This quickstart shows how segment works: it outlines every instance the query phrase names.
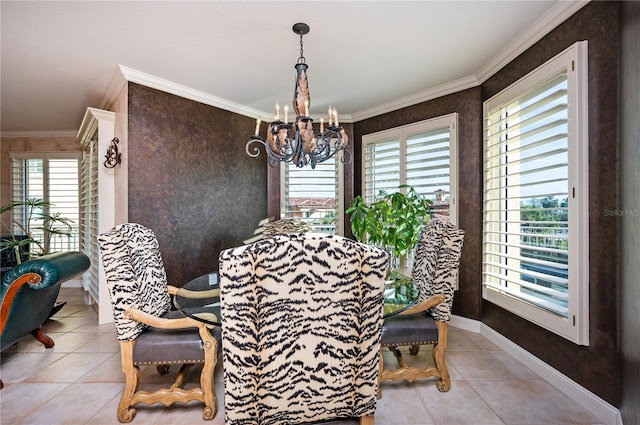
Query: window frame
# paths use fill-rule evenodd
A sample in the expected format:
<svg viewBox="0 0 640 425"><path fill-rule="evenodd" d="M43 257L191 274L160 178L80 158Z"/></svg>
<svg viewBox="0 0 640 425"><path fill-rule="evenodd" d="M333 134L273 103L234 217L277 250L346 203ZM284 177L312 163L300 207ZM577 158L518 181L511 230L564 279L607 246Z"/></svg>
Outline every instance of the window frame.
<svg viewBox="0 0 640 425"><path fill-rule="evenodd" d="M457 129L458 113L449 114L369 134L363 135L362 140L362 148L361 152L362 158L361 183L362 181L362 196L366 203L371 201L365 197L368 191L366 175L367 171L365 157L368 144L379 143L399 139L400 143L399 151L400 161L399 185L406 184L407 176L406 158L407 154L407 139L413 135L439 130L445 128L449 128L449 179L450 194L449 205L449 220L454 224L458 224L458 144Z"/></svg>
<svg viewBox="0 0 640 425"><path fill-rule="evenodd" d="M336 177L335 188L335 217L336 221L334 234L344 236L344 213L345 209L344 205L345 183L345 165L343 162L343 151L338 151L333 158L335 165L335 173ZM289 180L287 170L287 166L292 172L308 173L313 171L307 168L297 168L294 163L280 162L280 197L279 210L281 219L288 218L300 218L291 216L286 213L288 206L288 195ZM326 163L325 161L316 165L316 169ZM308 224L307 220L301 220Z"/></svg>
<svg viewBox="0 0 640 425"><path fill-rule="evenodd" d="M457 130L458 126L458 113L452 113L413 123L369 134L363 135L361 151L362 164L361 175L361 191L363 199L367 203L371 201L367 196L367 174L366 153L368 145L372 144L399 141L399 185L407 184L407 140L412 136L436 131L448 128L449 132L449 216L448 220L457 225L458 221L458 138ZM408 254L408 258L401 258L400 269L409 274L412 267L412 256ZM417 192L421 193L417 187ZM404 188L399 190L404 192Z"/></svg>
<svg viewBox="0 0 640 425"><path fill-rule="evenodd" d="M81 170L82 152L76 151L22 151L18 152L11 152L10 157L11 176L10 181L10 187L11 199L16 199L16 184L14 176L14 161L33 160L43 160L43 180L42 184L43 194L42 199L46 202L50 202L50 192L49 187L50 183L49 164L49 160L73 160L77 161L77 174L76 178L77 186L77 219L70 218L74 221L71 247L62 247L54 252L73 250L78 250L80 245L81 220L80 189L80 178ZM51 212L48 206L44 212L50 214ZM63 214L63 217L69 218L67 214ZM22 196L20 200L25 200ZM12 231L17 231L17 229L12 229ZM55 202L53 202L55 208Z"/></svg>
<svg viewBox="0 0 640 425"><path fill-rule="evenodd" d="M588 173L588 95L587 64L588 46L586 41L580 41L567 49L483 103L483 153L487 148L488 135L487 120L489 113L502 105L509 104L529 90L563 71L567 72L567 92L568 106L567 110L568 140L568 260L568 314L566 318L532 305L487 285L484 278L488 261L486 223L486 195L483 200L482 295L484 299L563 337L579 345L589 345L589 244L588 221L589 212L588 203L589 190ZM487 162L483 159L483 194L487 193Z"/></svg>

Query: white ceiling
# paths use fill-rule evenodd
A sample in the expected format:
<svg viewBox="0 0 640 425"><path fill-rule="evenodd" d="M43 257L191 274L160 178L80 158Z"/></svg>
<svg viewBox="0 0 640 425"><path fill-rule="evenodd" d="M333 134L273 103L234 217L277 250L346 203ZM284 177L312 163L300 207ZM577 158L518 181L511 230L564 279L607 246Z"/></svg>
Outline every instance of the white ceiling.
<svg viewBox="0 0 640 425"><path fill-rule="evenodd" d="M580 1L188 1L1 1L1 126L3 135L77 131L87 106L105 108L125 78L253 117L270 118L276 103L291 103L294 83L294 65L299 55L299 37L290 30L295 22L309 23L310 33L304 36L304 55L307 59L312 115L322 114L333 103L345 121L359 119L479 84L586 3Z"/></svg>

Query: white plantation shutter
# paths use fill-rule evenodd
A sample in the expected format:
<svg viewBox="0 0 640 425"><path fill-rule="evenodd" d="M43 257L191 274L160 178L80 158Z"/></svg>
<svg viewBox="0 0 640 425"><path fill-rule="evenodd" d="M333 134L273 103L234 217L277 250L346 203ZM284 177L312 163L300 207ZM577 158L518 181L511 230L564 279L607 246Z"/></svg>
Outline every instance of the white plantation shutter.
<svg viewBox="0 0 640 425"><path fill-rule="evenodd" d="M84 253L92 260L91 265L88 271L82 275L82 281L83 287L90 293L92 300L99 300L99 250L97 238L98 233L98 168L100 161L98 157L98 143L97 132L92 137L83 140L83 154L81 180L82 206L81 246Z"/></svg>
<svg viewBox="0 0 640 425"><path fill-rule="evenodd" d="M50 215L58 214L62 217L71 220L71 238L53 234L47 252L58 252L78 250L79 242L79 186L78 188L80 154L76 152L60 152L54 153L32 152L17 152L12 154L12 200L41 199L51 204L43 212ZM13 209L14 220L26 225L28 209ZM44 240L43 231L32 231L34 238ZM37 220L32 217L30 227L42 226L42 220ZM54 228L67 232L69 228L63 225L54 225ZM16 234L22 234L22 230L15 224L12 232ZM36 247L31 247L32 252Z"/></svg>
<svg viewBox="0 0 640 425"><path fill-rule="evenodd" d="M483 293L485 298L548 329L579 343L586 343L587 314L585 301L586 281L582 265L586 258L586 197L586 129L586 108L580 112L579 83L577 52L574 47L533 72L510 88L485 103L483 237Z"/></svg>
<svg viewBox="0 0 640 425"><path fill-rule="evenodd" d="M342 154L338 153L337 155L321 163L317 164L315 169L307 168L299 168L290 163L282 163L281 168L282 183L281 192L281 218L295 218L303 221L315 232L343 234L342 211L344 211L343 200L343 173L340 158Z"/></svg>
<svg viewBox="0 0 640 425"><path fill-rule="evenodd" d="M489 112L487 119L487 136L485 154L485 248L488 255L485 264L485 284L565 317L568 315L568 206L569 188L568 183L567 74L563 71L512 102Z"/></svg>
<svg viewBox="0 0 640 425"><path fill-rule="evenodd" d="M364 166L363 171L364 177L363 181L364 185L363 197L365 202L369 203L378 198L380 191L384 191L388 193L396 192L401 182L400 166L401 162L401 146L400 139L395 137L395 134L389 134L389 140L382 134L380 139L369 143L363 144L363 160Z"/></svg>
<svg viewBox="0 0 640 425"><path fill-rule="evenodd" d="M456 173L457 159L457 134L456 129L457 113L376 133L363 136L363 199L368 203L378 198L380 190L390 193L397 192L400 185L407 184L433 202L433 213L449 216L451 221L456 223L456 213L457 177Z"/></svg>
<svg viewBox="0 0 640 425"><path fill-rule="evenodd" d="M417 192L422 194L434 202L432 206L435 214L451 216L450 199L452 182L455 187L455 177L451 172L451 159L452 155L451 132L449 127L445 127L434 130L410 135L407 139L407 152L406 183L414 187Z"/></svg>

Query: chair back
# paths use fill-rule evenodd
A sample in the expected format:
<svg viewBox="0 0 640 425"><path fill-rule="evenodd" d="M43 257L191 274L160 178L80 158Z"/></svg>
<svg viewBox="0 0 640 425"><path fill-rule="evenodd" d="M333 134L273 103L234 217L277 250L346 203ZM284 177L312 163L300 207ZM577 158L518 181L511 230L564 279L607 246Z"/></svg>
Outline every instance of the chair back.
<svg viewBox="0 0 640 425"><path fill-rule="evenodd" d="M388 256L384 250L335 235L315 233L275 235L253 244L221 251L219 266L221 298L222 342L225 388L225 423L229 425L242 424L293 424L343 417L373 415L376 405L384 285Z"/></svg>
<svg viewBox="0 0 640 425"><path fill-rule="evenodd" d="M133 340L146 328L146 324L125 317L126 309L135 308L155 316L161 316L170 309L170 299L167 289L167 279L157 239L152 230L136 223L125 223L117 226L98 237L103 266L106 274L107 285L111 300L118 339L122 341Z"/></svg>
<svg viewBox="0 0 640 425"><path fill-rule="evenodd" d="M449 322L458 273L460 257L464 238L464 231L447 221L435 216L430 220L428 225L422 230L416 249L414 265L412 271L412 277L420 291L418 303L436 294L443 294L446 301L428 310L436 321Z"/></svg>
<svg viewBox="0 0 640 425"><path fill-rule="evenodd" d="M289 218L282 219L265 223L263 233L264 237L269 237L278 234L303 233L308 232L311 230L309 226L301 220Z"/></svg>

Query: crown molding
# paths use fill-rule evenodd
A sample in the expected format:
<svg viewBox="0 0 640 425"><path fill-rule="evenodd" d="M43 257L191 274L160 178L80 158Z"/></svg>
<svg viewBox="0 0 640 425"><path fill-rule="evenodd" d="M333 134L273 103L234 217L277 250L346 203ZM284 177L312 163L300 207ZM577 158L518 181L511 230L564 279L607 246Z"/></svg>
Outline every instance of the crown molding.
<svg viewBox="0 0 640 425"><path fill-rule="evenodd" d="M541 39L591 1L589 0L580 0L576 1L559 1L524 32L516 38L498 54L472 75L432 88L407 96L390 101L352 114L351 116L354 121L358 121L369 118L440 97L467 89L481 84Z"/></svg>
<svg viewBox="0 0 640 425"><path fill-rule="evenodd" d="M0 136L3 138L62 138L71 137L75 138L77 135L77 130L47 130L37 131L1 131Z"/></svg>
<svg viewBox="0 0 640 425"><path fill-rule="evenodd" d="M576 1L559 1L540 18L508 45L496 56L475 73L475 77L480 83L484 82L517 57L531 47L554 29L590 2L590 0L580 0Z"/></svg>
<svg viewBox="0 0 640 425"><path fill-rule="evenodd" d="M475 76L469 76L461 79L446 83L436 87L428 89L400 98L351 114L351 120L358 121L376 116L397 110L446 95L461 91L476 86L480 84Z"/></svg>
<svg viewBox="0 0 640 425"><path fill-rule="evenodd" d="M575 1L559 1L552 8L475 73L469 76L377 105L351 114L342 114L339 119L345 123L351 123L387 113L480 85L514 59L591 1L589 0L579 0ZM270 115L271 113L248 107L217 96L163 79L123 65L119 65L106 90L100 108L108 109L127 82L132 82L252 118L257 118ZM2 137L66 137L74 131L58 132L19 132L3 133Z"/></svg>
<svg viewBox="0 0 640 425"><path fill-rule="evenodd" d="M192 100L242 115L254 118L262 116L269 115L268 113L215 96L205 92L182 85L121 65L119 65L120 70L126 81L132 82Z"/></svg>
<svg viewBox="0 0 640 425"><path fill-rule="evenodd" d="M104 110L110 110L115 101L117 97L126 86L127 81L121 69L121 66L117 66L110 80L98 108Z"/></svg>

